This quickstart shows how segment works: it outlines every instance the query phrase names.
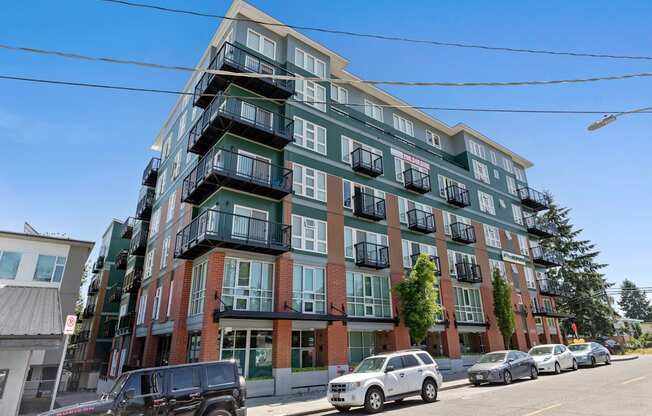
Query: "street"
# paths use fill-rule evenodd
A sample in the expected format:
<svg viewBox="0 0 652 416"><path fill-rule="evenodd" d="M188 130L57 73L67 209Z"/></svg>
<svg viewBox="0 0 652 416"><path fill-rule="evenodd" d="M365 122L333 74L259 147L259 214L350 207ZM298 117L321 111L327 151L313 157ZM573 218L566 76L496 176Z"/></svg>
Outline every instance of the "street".
<svg viewBox="0 0 652 416"><path fill-rule="evenodd" d="M582 368L576 372L567 372L560 375L543 375L534 381L524 379L507 386L495 385L472 386L441 392L437 402L432 404L425 404L417 397L407 399L401 403L387 403L383 414L394 416L402 415L491 416L533 416L537 415L574 416L580 415L601 416L645 416L652 415L652 356L642 356L637 360L614 363L610 366L599 366L595 368ZM364 410L360 408L348 412L353 415L364 415ZM326 412L321 414L335 414L339 412Z"/></svg>

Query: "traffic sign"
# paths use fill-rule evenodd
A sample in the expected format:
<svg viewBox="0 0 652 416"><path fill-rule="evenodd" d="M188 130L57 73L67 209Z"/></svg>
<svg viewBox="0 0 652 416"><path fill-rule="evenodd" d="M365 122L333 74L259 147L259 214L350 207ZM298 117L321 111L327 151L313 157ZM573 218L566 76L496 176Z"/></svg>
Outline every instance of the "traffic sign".
<svg viewBox="0 0 652 416"><path fill-rule="evenodd" d="M64 335L72 335L74 332L77 318L76 315L68 315L66 318L65 322L65 326L63 332Z"/></svg>

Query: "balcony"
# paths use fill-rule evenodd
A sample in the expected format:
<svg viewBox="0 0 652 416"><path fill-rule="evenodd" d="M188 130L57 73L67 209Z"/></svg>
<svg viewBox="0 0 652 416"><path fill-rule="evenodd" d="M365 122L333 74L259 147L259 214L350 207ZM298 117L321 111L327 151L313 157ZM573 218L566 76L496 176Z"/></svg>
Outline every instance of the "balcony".
<svg viewBox="0 0 652 416"><path fill-rule="evenodd" d="M420 171L413 168L409 168L403 172L404 183L404 187L409 190L419 193L423 194L429 192L431 189L431 185L430 178L429 174Z"/></svg>
<svg viewBox="0 0 652 416"><path fill-rule="evenodd" d="M85 319L87 319L93 317L95 313L95 304L93 303L89 303L91 304L86 305L82 313L82 317Z"/></svg>
<svg viewBox="0 0 652 416"><path fill-rule="evenodd" d="M383 174L383 157L363 148L356 148L351 154L351 164L354 171L373 177L376 177Z"/></svg>
<svg viewBox="0 0 652 416"><path fill-rule="evenodd" d="M128 261L129 251L125 249L119 252L116 256L115 262L115 266L117 270L126 270Z"/></svg>
<svg viewBox="0 0 652 416"><path fill-rule="evenodd" d="M134 269L132 272L125 276L123 283L123 290L122 288L123 293L136 294L141 286L142 278L142 273L143 275L142 269Z"/></svg>
<svg viewBox="0 0 652 416"><path fill-rule="evenodd" d="M372 194L366 193L356 189L353 198L353 213L357 216L375 221L384 220L386 217L386 211L385 200L377 197Z"/></svg>
<svg viewBox="0 0 652 416"><path fill-rule="evenodd" d="M557 229L556 225L552 222L547 222L536 216L536 214L532 214L524 217L525 223L528 233L541 238L549 238L557 235Z"/></svg>
<svg viewBox="0 0 652 416"><path fill-rule="evenodd" d="M216 247L229 248L269 254L280 254L291 250L291 226L246 216L210 209L200 214L195 218L177 234L175 245L175 258L193 259L207 252Z"/></svg>
<svg viewBox="0 0 652 416"><path fill-rule="evenodd" d="M161 159L159 158L152 158L148 164L143 172L142 181L142 185L148 187L155 187L156 185Z"/></svg>
<svg viewBox="0 0 652 416"><path fill-rule="evenodd" d="M456 222L451 224L450 223L451 235L452 240L464 244L472 244L476 242L476 237L474 227L470 225L460 222Z"/></svg>
<svg viewBox="0 0 652 416"><path fill-rule="evenodd" d="M556 281L546 278L542 279L538 279L539 290L542 295L547 296L556 297L563 296L563 292L562 285Z"/></svg>
<svg viewBox="0 0 652 416"><path fill-rule="evenodd" d="M144 195L140 199L137 205L135 219L145 221L149 221L152 211L154 201L155 191L153 188L148 188Z"/></svg>
<svg viewBox="0 0 652 416"><path fill-rule="evenodd" d="M224 90L230 82L266 97L278 99L286 99L292 96L295 90L294 80L245 77L204 73L195 87L194 92L194 105L203 108L209 105L213 95L220 91ZM295 75L271 61L257 56L233 44L225 42L207 67L211 70L220 70L243 73L254 73L268 75L276 75L293 76Z"/></svg>
<svg viewBox="0 0 652 416"><path fill-rule="evenodd" d="M124 222L122 225L121 232L121 238L126 239L131 239L133 231L133 229L135 221L133 217L128 217Z"/></svg>
<svg viewBox="0 0 652 416"><path fill-rule="evenodd" d="M104 325L99 335L99 338L112 338L115 336L115 332L117 321L116 319L109 319L104 322Z"/></svg>
<svg viewBox="0 0 652 416"><path fill-rule="evenodd" d="M148 230L147 225L143 225L145 226L135 233L130 242L130 254L136 256L142 256L146 253L148 237Z"/></svg>
<svg viewBox="0 0 652 416"><path fill-rule="evenodd" d="M91 281L88 288L87 294L90 296L97 294L99 292L100 284L100 280L96 275Z"/></svg>
<svg viewBox="0 0 652 416"><path fill-rule="evenodd" d="M559 253L551 250L547 250L540 246L531 247L531 255L534 263L541 266L548 267L556 267L561 265L563 261Z"/></svg>
<svg viewBox="0 0 652 416"><path fill-rule="evenodd" d="M121 316L115 329L115 336L120 336L125 335L131 333L134 321L134 314L133 312L126 315Z"/></svg>
<svg viewBox="0 0 652 416"><path fill-rule="evenodd" d="M90 330L85 330L81 331L77 334L76 343L83 343L87 342L90 338Z"/></svg>
<svg viewBox="0 0 652 416"><path fill-rule="evenodd" d="M550 205L550 201L546 195L540 192L528 187L518 188L518 195L521 201L522 205L526 206L534 211L539 211L548 209Z"/></svg>
<svg viewBox="0 0 652 416"><path fill-rule="evenodd" d="M198 163L196 167L191 171L183 181L181 201L197 205L201 203L221 187L225 186L263 196L276 199L280 199L292 192L293 180L293 174L292 170L272 164L265 160L230 151L217 147L208 152Z"/></svg>
<svg viewBox="0 0 652 416"><path fill-rule="evenodd" d="M237 98L231 98L221 95L217 95L194 125L189 132L188 145L188 152L204 155L225 133L231 133L277 149L282 149L293 141L293 121L281 115Z"/></svg>
<svg viewBox="0 0 652 416"><path fill-rule="evenodd" d="M434 262L436 266L436 270L435 275L440 276L442 275L440 258L437 256L431 255L430 254L429 259ZM412 266L414 267L418 258L421 253L415 253L410 256L411 258Z"/></svg>
<svg viewBox="0 0 652 416"><path fill-rule="evenodd" d="M354 245L355 253L355 265L362 267L367 267L377 269L389 268L389 260L388 247L381 245L368 242L360 242Z"/></svg>
<svg viewBox="0 0 652 416"><path fill-rule="evenodd" d="M117 284L116 284L109 289L108 294L108 301L111 303L120 303L121 301L123 290L122 292L122 287Z"/></svg>
<svg viewBox="0 0 652 416"><path fill-rule="evenodd" d="M94 263L93 262L92 272L94 273L98 272L103 269L104 265L104 260L105 260L104 256L98 256L98 257Z"/></svg>
<svg viewBox="0 0 652 416"><path fill-rule="evenodd" d="M448 203L457 207L462 208L466 207L470 205L470 201L469 194L468 190L453 184L448 186L444 188L445 198Z"/></svg>
<svg viewBox="0 0 652 416"><path fill-rule="evenodd" d="M561 318L566 317L566 315L555 310L550 306L541 305L534 303L532 306L532 312L533 316L541 316L555 318Z"/></svg>
<svg viewBox="0 0 652 416"><path fill-rule="evenodd" d="M436 231L435 225L434 216L431 212L429 212L414 208L415 209L408 210L406 214L407 216L408 227L410 230L420 232L426 234L432 233Z"/></svg>
<svg viewBox="0 0 652 416"><path fill-rule="evenodd" d="M474 283L482 283L482 275L480 266L476 264L468 262L460 262L455 264L455 267L457 275L457 280L461 282Z"/></svg>

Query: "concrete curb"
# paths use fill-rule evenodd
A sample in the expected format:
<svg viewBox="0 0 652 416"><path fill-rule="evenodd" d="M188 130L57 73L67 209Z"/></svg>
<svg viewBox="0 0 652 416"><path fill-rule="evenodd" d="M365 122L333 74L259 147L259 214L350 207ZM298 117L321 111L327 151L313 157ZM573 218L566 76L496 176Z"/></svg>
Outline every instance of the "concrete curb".
<svg viewBox="0 0 652 416"><path fill-rule="evenodd" d="M325 412L334 411L334 407L330 404L322 407L304 411L291 413L284 413L283 416L304 416L316 414ZM472 384L469 381L464 383L459 383L448 386L445 386L439 389L439 391L446 391L468 386Z"/></svg>
<svg viewBox="0 0 652 416"><path fill-rule="evenodd" d="M639 357L637 354L636 356L632 356L621 358L615 358L618 356L612 356L611 358L612 362L622 362L635 360L639 358Z"/></svg>

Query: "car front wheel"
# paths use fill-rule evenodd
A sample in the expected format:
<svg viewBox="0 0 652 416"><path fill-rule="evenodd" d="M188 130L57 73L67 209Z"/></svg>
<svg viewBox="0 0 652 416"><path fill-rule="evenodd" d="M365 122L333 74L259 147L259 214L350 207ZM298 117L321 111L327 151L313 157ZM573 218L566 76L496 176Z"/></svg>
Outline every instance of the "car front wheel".
<svg viewBox="0 0 652 416"><path fill-rule="evenodd" d="M578 370L579 366L578 367L578 362L574 359L573 358L572 367L572 371L574 371Z"/></svg>
<svg viewBox="0 0 652 416"><path fill-rule="evenodd" d="M512 380L512 376L510 372L507 370L506 370L503 375L503 383L507 385L507 384L511 384Z"/></svg>
<svg viewBox="0 0 652 416"><path fill-rule="evenodd" d="M422 387L421 396L424 401L429 403L436 401L437 397L437 385L432 379L428 379L424 381Z"/></svg>
<svg viewBox="0 0 652 416"><path fill-rule="evenodd" d="M557 363L556 361L555 366L554 373L556 374L560 374L561 372L561 367L558 361Z"/></svg>
<svg viewBox="0 0 652 416"><path fill-rule="evenodd" d="M364 406L366 411L370 413L376 413L382 411L384 406L384 396L380 388L376 387L371 387L367 392L365 398L365 402Z"/></svg>
<svg viewBox="0 0 652 416"><path fill-rule="evenodd" d="M590 366L593 368L596 367L596 361L595 357L591 357L591 362Z"/></svg>
<svg viewBox="0 0 652 416"><path fill-rule="evenodd" d="M611 359L610 355L607 355L605 362L606 365L611 365Z"/></svg>

